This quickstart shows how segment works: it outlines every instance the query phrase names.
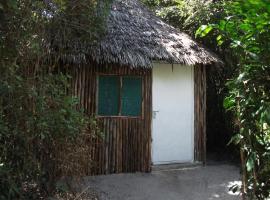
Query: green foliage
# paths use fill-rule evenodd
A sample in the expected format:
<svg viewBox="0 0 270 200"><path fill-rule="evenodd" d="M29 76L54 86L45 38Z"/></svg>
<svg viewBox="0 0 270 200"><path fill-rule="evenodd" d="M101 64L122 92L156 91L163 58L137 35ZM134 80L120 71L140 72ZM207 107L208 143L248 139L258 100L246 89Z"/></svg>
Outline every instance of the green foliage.
<svg viewBox="0 0 270 200"><path fill-rule="evenodd" d="M234 54L238 57L238 67L237 76L227 84L231 94L224 100L224 105L228 110L233 110L235 114L236 124L240 130L237 142L245 154L245 167L247 171L247 192L250 198L255 197L259 199L264 199L270 196L270 169L269 165L270 161L270 93L270 65L269 67L270 59L269 53L270 45L270 5L268 0L251 0L245 1L239 0L227 3L225 8L227 16L216 24L207 26L215 29L218 33L218 40L226 41L233 50ZM202 31L197 31L201 36L205 36Z"/></svg>
<svg viewBox="0 0 270 200"><path fill-rule="evenodd" d="M210 0L142 0L145 4L154 10L157 15L174 26L177 27L193 36L195 31L199 28L200 25L214 20L215 19L219 18L219 16L222 12L222 3L214 3Z"/></svg>
<svg viewBox="0 0 270 200"><path fill-rule="evenodd" d="M73 97L66 95L67 81L67 77L62 74L56 75L49 74L44 77L37 77L33 81L27 77L23 77L15 70L9 70L12 68L6 68L4 73L6 76L0 79L1 90L0 123L0 161L1 165L0 172L1 175L0 188L2 192L0 199L29 198L31 196L21 196L23 193L23 185L33 183L38 185L49 191L58 177L56 173L57 165L55 147L69 140L74 140L86 126L87 121L82 112L76 110L77 100ZM34 81L35 84L30 82Z"/></svg>
<svg viewBox="0 0 270 200"><path fill-rule="evenodd" d="M203 37L205 36L214 28L212 26L208 25L209 26L205 25L201 25L203 26L200 26L198 30L196 31L195 36L201 35L199 36Z"/></svg>
<svg viewBox="0 0 270 200"><path fill-rule="evenodd" d="M62 55L79 56L80 52L73 46L80 42L91 43L99 39L103 32L103 26L107 11L109 0L103 2L92 0L73 1L63 0L30 1L26 0L8 0L0 2L0 16L1 20L0 29L0 149L0 199L37 199L43 195L50 195L55 189L55 183L61 174L74 175L69 172L77 170L75 174L80 174L76 168L83 156L90 161L89 154L89 147L85 144L98 132L96 121L84 115L83 110L79 110L78 100L69 94L70 88L69 84L71 77L68 76L68 69L64 67L60 59ZM78 144L80 152L76 150L76 144Z"/></svg>

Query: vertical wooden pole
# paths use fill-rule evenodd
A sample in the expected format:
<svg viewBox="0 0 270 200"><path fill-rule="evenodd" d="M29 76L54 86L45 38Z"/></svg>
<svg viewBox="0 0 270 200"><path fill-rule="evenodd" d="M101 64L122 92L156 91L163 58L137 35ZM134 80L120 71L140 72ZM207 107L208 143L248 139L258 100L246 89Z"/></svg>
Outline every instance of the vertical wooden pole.
<svg viewBox="0 0 270 200"><path fill-rule="evenodd" d="M206 164L206 139L207 141L206 132L206 66L201 65L198 65L194 66L194 135L194 157L195 161L198 161L204 163L202 164Z"/></svg>

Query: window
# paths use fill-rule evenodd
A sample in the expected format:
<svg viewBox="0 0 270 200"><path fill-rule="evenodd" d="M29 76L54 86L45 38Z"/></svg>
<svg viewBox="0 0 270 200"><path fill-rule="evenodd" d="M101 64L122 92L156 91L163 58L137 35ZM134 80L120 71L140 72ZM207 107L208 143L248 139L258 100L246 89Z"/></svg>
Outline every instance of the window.
<svg viewBox="0 0 270 200"><path fill-rule="evenodd" d="M119 113L119 102L120 90L119 92L120 85L119 78L115 76L99 76L99 82L98 87L99 85L98 94L98 114L101 115L118 115Z"/></svg>
<svg viewBox="0 0 270 200"><path fill-rule="evenodd" d="M142 108L142 78L134 76L128 76L100 75L98 78L98 115L105 116L140 116Z"/></svg>

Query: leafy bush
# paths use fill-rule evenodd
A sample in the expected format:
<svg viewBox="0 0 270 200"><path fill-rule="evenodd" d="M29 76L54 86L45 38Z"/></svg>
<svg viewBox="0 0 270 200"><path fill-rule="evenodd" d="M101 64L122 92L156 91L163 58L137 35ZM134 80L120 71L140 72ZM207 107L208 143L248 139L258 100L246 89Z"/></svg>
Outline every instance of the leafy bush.
<svg viewBox="0 0 270 200"><path fill-rule="evenodd" d="M193 37L195 32L200 25L214 20L220 18L223 12L223 8L221 3L215 3L211 0L143 0L143 2L153 10L156 14L158 16L175 27L178 27L182 31L189 33Z"/></svg>
<svg viewBox="0 0 270 200"><path fill-rule="evenodd" d="M78 99L70 95L70 78L65 70L65 64L60 58L64 56L80 57L80 53L73 46L76 42L81 41L90 43L96 41L103 31L103 22L106 17L106 6L101 6L97 0L84 0L80 1L58 0L35 1L21 0L7 0L0 2L0 16L1 20L0 31L0 152L0 199L37 199L41 196L51 195L55 190L56 180L62 175L79 175L85 172L83 167L88 168L91 163L90 152L91 140L99 131L95 120L88 116L84 115L83 110L79 110ZM88 161L83 163L81 160Z"/></svg>
<svg viewBox="0 0 270 200"><path fill-rule="evenodd" d="M76 98L67 95L66 90L68 87L68 78L62 74L49 74L43 77L40 76L29 78L29 76L20 76L21 73L5 67L5 77L0 78L1 91L0 120L0 160L1 166L0 170L1 176L1 191L4 192L2 199L11 199L17 196L23 194L23 186L26 187L25 184L36 184L49 193L51 192L57 179L61 175L60 168L62 161L58 151L59 146L63 146L65 151L67 151L66 144L75 142L77 138L81 136L82 131L87 128L88 120L84 115L83 112L76 109L78 102ZM68 165L73 164L70 160Z"/></svg>
<svg viewBox="0 0 270 200"><path fill-rule="evenodd" d="M270 196L270 130L270 86L269 82L270 78L270 59L269 55L270 43L270 14L270 6L267 0L248 1L239 0L235 1L230 1L226 3L225 11L227 16L216 24L201 27L196 34L203 36L214 30L218 32L217 40L221 46L225 42L229 42L234 54L239 58L237 64L238 68L236 77L227 83L229 90L229 95L224 101L225 108L235 113L235 124L240 132L233 137L233 141L240 146L241 150L242 165L243 183L242 191L244 196L246 195L250 198L264 199Z"/></svg>

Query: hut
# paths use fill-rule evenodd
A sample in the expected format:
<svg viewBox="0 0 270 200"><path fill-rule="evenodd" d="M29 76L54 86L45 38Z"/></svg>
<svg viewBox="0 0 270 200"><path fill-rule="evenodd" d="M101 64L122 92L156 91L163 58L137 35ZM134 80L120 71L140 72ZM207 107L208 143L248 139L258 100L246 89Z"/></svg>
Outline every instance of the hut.
<svg viewBox="0 0 270 200"><path fill-rule="evenodd" d="M206 146L206 124L205 120L206 100L206 67L218 63L220 59L194 41L187 35L162 21L137 0L114 0L108 17L105 37L96 45L88 47L88 52L81 56L88 60L85 64L73 70L74 79L73 84L74 94L80 98L80 104L89 115L96 115L105 138L96 141L92 153L93 167L92 174L100 174L130 172L151 172L151 166L156 164L205 162Z"/></svg>

